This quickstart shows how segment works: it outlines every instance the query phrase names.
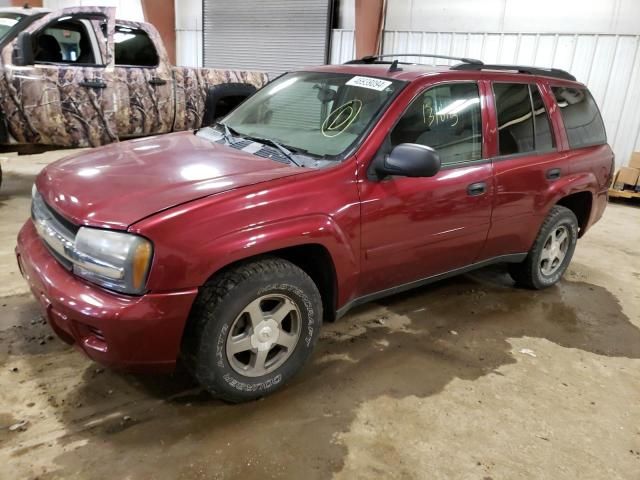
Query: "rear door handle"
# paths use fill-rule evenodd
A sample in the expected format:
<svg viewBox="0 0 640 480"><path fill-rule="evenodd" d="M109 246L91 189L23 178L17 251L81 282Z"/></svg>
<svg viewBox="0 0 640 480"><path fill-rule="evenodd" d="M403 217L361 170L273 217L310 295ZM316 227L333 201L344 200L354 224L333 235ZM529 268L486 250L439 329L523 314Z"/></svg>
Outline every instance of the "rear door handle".
<svg viewBox="0 0 640 480"><path fill-rule="evenodd" d="M549 180L556 180L560 178L561 176L561 169L559 168L553 168L546 171L546 178Z"/></svg>
<svg viewBox="0 0 640 480"><path fill-rule="evenodd" d="M90 88L99 89L103 89L107 87L107 84L101 80L86 80L79 82L79 85L83 87Z"/></svg>
<svg viewBox="0 0 640 480"><path fill-rule="evenodd" d="M487 184L484 182L478 182L468 185L467 190L467 194L470 196L476 196L483 195L487 190Z"/></svg>
<svg viewBox="0 0 640 480"><path fill-rule="evenodd" d="M158 77L153 77L147 82L150 84L154 86L161 86L166 84L167 82L168 81Z"/></svg>

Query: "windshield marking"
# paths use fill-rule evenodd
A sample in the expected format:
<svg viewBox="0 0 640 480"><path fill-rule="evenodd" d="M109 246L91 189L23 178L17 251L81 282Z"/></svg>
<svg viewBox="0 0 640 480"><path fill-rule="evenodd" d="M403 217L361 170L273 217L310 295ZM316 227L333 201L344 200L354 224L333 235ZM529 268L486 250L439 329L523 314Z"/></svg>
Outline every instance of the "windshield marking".
<svg viewBox="0 0 640 480"><path fill-rule="evenodd" d="M362 101L358 99L354 99L345 103L331 112L322 124L321 131L322 135L329 138L336 137L345 131L355 120L358 116L362 108ZM343 114L343 113L347 112L346 117L342 120Z"/></svg>

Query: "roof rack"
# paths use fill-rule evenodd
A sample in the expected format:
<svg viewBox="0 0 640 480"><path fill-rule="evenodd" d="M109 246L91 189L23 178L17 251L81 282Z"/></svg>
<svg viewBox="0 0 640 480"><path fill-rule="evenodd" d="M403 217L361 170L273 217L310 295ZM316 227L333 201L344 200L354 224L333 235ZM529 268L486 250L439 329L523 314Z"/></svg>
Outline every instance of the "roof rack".
<svg viewBox="0 0 640 480"><path fill-rule="evenodd" d="M514 71L520 73L558 78L572 81L576 81L576 77L564 70L555 68L548 68L528 66L518 65L496 64L483 64L461 63L451 67L452 70L477 71L484 70Z"/></svg>
<svg viewBox="0 0 640 480"><path fill-rule="evenodd" d="M397 60L394 62L384 62L379 60L386 58L403 57L423 57L436 58L450 60L455 60L463 62L464 64L477 65L483 65L483 62L479 60L471 58L449 56L445 55L429 54L422 54L401 53L397 54L371 55L346 62L344 64L361 64L384 63L391 63L412 64L408 62L398 62Z"/></svg>

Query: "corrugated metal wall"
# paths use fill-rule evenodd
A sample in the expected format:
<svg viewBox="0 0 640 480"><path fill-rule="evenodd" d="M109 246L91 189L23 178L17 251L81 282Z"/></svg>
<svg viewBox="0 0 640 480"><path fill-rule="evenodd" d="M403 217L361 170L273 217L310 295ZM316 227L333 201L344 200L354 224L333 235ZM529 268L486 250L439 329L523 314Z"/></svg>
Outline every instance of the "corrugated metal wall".
<svg viewBox="0 0 640 480"><path fill-rule="evenodd" d="M304 66L324 64L329 33L327 29L330 10L330 0L204 0L203 6L204 58L204 66L218 68L247 69L267 71L271 74L277 74L287 70L294 70Z"/></svg>
<svg viewBox="0 0 640 480"><path fill-rule="evenodd" d="M551 66L568 70L589 87L601 109L607 130L608 139L616 154L617 165L626 165L632 151L640 151L640 35L590 34L529 34L395 31L385 31L383 39L383 53L431 53L479 58L486 63L515 63L539 66ZM334 30L332 34L331 63L341 63L354 57L354 39L352 30Z"/></svg>

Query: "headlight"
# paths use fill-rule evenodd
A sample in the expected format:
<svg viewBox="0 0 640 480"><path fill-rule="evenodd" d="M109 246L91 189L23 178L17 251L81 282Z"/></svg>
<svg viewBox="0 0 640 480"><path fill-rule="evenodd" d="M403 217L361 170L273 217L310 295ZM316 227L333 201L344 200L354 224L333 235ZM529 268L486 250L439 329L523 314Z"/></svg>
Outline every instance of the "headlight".
<svg viewBox="0 0 640 480"><path fill-rule="evenodd" d="M153 247L149 240L134 234L91 228L81 227L75 237L74 260L73 270L75 274L97 284L109 289L128 294L139 294L143 293L153 254Z"/></svg>

